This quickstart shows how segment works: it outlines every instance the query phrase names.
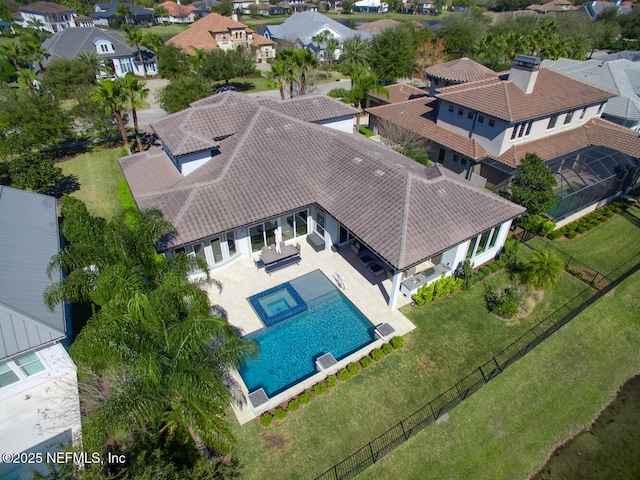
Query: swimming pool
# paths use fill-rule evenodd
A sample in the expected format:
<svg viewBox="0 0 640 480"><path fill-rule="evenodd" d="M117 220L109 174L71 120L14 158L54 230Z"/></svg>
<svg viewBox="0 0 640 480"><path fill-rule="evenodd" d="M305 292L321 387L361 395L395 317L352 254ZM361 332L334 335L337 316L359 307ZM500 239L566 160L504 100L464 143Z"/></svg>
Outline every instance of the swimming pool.
<svg viewBox="0 0 640 480"><path fill-rule="evenodd" d="M319 269L289 282L291 286L307 304L307 310L247 336L259 345L259 360L249 360L239 371L250 393L262 387L270 398L316 373L315 360L325 353L331 353L338 361L374 341L375 337L375 327L333 284Z"/></svg>

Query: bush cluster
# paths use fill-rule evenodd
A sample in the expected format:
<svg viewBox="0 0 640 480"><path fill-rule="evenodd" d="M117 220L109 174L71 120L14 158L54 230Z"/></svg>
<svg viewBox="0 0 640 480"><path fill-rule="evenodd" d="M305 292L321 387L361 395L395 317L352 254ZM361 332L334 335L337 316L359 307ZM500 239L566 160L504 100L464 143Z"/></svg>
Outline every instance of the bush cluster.
<svg viewBox="0 0 640 480"><path fill-rule="evenodd" d="M425 305L457 291L461 290L464 282L463 278L457 278L453 275L445 277L444 272L440 279L427 285L420 287L415 295L413 295L413 299L417 305Z"/></svg>
<svg viewBox="0 0 640 480"><path fill-rule="evenodd" d="M563 236L569 239L574 239L578 234L583 234L591 230L615 215L624 211L630 206L630 202L625 199L616 199L607 206L596 210L585 216L557 230L550 231L546 236L549 240L555 240Z"/></svg>
<svg viewBox="0 0 640 480"><path fill-rule="evenodd" d="M350 376L354 376L359 373L360 369L360 364L357 362L353 362L349 364L348 363L347 369L349 373Z"/></svg>
<svg viewBox="0 0 640 480"><path fill-rule="evenodd" d="M485 297L488 310L504 318L513 318L518 313L521 297L521 292L517 287L509 285L495 292L488 291Z"/></svg>
<svg viewBox="0 0 640 480"><path fill-rule="evenodd" d="M390 342L391 346L395 349L399 349L403 347L404 343L404 337L400 336L396 336L392 338Z"/></svg>
<svg viewBox="0 0 640 480"><path fill-rule="evenodd" d="M359 128L359 133L367 137L371 137L374 136L374 133L370 130L365 127L361 126Z"/></svg>
<svg viewBox="0 0 640 480"><path fill-rule="evenodd" d="M329 388L333 388L335 387L337 382L336 377L335 375L329 375L326 380L328 389Z"/></svg>
<svg viewBox="0 0 640 480"><path fill-rule="evenodd" d="M365 356L360 360L360 364L363 369L368 367L371 365L373 360L372 359L370 356Z"/></svg>
<svg viewBox="0 0 640 480"><path fill-rule="evenodd" d="M313 390L314 395L319 396L323 395L325 393L326 389L325 385L323 382L317 383L319 384L314 385Z"/></svg>

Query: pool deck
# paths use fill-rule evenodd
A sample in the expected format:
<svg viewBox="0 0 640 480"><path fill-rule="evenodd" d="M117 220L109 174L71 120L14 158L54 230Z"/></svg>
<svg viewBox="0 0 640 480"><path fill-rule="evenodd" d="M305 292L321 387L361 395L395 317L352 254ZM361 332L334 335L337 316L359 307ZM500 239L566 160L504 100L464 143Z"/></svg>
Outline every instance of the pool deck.
<svg viewBox="0 0 640 480"><path fill-rule="evenodd" d="M395 335L405 335L416 327L397 310L389 308L387 304L391 281L384 276L372 276L349 251L337 253L330 250L316 252L305 242L300 242L302 260L299 264L268 274L262 269L257 269L253 258L242 259L234 265L211 275L222 286L221 291L214 285L205 287L212 303L220 312L224 312L230 324L243 336L262 328L263 325L247 299L248 297L313 271L320 270L337 285L333 275L338 274L345 287L341 292L376 326L385 322L395 328ZM231 373L236 385L232 389L232 394L235 400L232 406L240 425L249 422L265 411L272 409L317 383L349 363L358 360L373 349L382 345L383 341L378 339L361 350L340 361L328 371L320 372L272 398L267 402L254 409L248 402L248 392L239 374L235 371ZM410 300L400 294L398 301L398 306L406 305Z"/></svg>

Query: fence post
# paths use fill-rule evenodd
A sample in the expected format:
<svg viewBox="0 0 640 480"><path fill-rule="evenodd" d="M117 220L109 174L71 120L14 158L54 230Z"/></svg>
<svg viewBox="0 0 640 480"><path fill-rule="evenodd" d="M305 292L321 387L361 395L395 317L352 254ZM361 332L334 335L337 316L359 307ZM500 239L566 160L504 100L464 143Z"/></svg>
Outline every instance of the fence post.
<svg viewBox="0 0 640 480"><path fill-rule="evenodd" d="M402 429L404 438L406 439L404 440L407 440L407 436L405 431L404 426L403 424L404 420L400 422L400 425Z"/></svg>
<svg viewBox="0 0 640 480"><path fill-rule="evenodd" d="M463 400L464 400L464 399L460 393L459 388L458 390L458 385L456 382L455 387L457 392L460 399Z"/></svg>
<svg viewBox="0 0 640 480"><path fill-rule="evenodd" d="M501 372L502 371L498 363L495 358L494 356L493 358L492 358L499 372Z"/></svg>
<svg viewBox="0 0 640 480"><path fill-rule="evenodd" d="M485 383L487 383L487 380L485 376L481 366L477 368L479 369L479 370Z"/></svg>
<svg viewBox="0 0 640 480"><path fill-rule="evenodd" d="M371 442L369 442L370 451L372 462L374 463L376 462L373 451Z"/></svg>

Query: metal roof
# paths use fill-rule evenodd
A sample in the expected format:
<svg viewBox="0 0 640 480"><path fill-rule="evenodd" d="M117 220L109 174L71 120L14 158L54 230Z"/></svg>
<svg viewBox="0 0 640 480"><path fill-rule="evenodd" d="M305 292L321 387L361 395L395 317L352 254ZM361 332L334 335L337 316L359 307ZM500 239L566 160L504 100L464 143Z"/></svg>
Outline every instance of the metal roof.
<svg viewBox="0 0 640 480"><path fill-rule="evenodd" d="M52 279L47 274L47 267L52 256L59 252L59 237L55 198L12 188L0 186L0 360L10 356L65 337L65 323L64 308L58 305L53 312L48 309L43 300L44 290L60 277L59 271L52 272Z"/></svg>

